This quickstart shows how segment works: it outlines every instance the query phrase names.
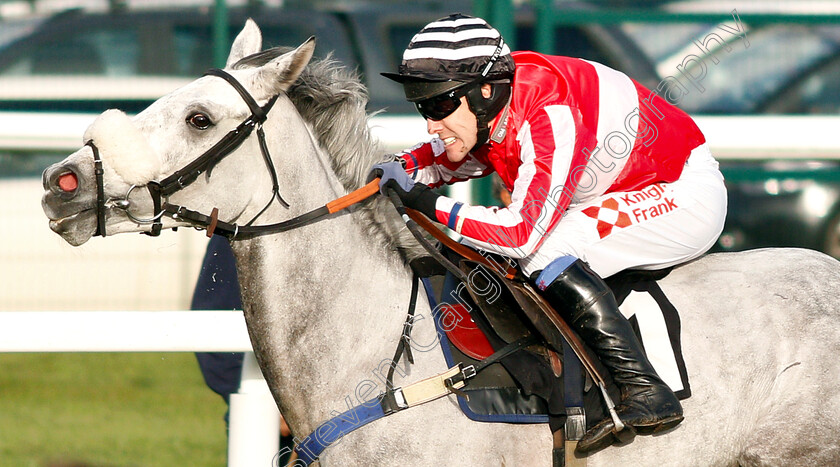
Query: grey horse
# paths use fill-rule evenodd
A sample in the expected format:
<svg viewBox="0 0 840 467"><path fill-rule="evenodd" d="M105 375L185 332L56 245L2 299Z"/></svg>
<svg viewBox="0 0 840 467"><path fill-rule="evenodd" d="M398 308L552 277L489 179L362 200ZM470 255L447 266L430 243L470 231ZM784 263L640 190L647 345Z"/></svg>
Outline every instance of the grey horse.
<svg viewBox="0 0 840 467"><path fill-rule="evenodd" d="M827 256L807 250L768 249L741 253L709 255L675 269L660 285L681 313L683 350L694 394L684 402L685 421L674 430L589 455L590 466L840 466L840 309L836 297L840 263ZM287 424L299 435L384 390L383 376L402 330L412 277L405 261L418 253L392 208L380 197L308 226L278 234L233 240L248 329L261 368ZM284 203L270 201L276 196L257 137L251 135L235 151L166 200L206 214L218 207L218 219L228 222L267 224L292 218L363 185L370 166L381 159L383 151L367 130L366 93L356 77L329 59L311 61L314 40L284 54L274 49L261 52L261 33L251 21L234 41L226 69L260 105L279 95L263 126ZM163 228L192 224L181 218L157 217L147 186L184 167L252 113L241 95L219 76L205 76L155 102L133 119L117 111L107 111L90 126L84 138L93 141L45 171L43 206L53 230L74 246L87 242L99 228L114 233L150 231L158 220ZM453 394L373 422L335 442L320 457L324 466L404 465L550 466L551 434L547 426L494 424L471 421L457 409ZM406 385L446 371L428 306L419 306L414 334L416 364L397 367L396 385ZM94 169L94 146L102 160L101 184Z"/></svg>

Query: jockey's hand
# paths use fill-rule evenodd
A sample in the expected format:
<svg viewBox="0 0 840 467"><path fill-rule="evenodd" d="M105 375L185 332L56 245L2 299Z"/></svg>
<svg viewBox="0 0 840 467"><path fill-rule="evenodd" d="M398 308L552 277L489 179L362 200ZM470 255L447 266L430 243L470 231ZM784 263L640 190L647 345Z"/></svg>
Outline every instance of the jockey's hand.
<svg viewBox="0 0 840 467"><path fill-rule="evenodd" d="M396 161L377 163L372 168L369 176L369 180L378 177L380 178L379 186L381 194L386 195L386 187L395 189L402 199L404 194L411 191L415 184L414 180L406 173L402 165Z"/></svg>
<svg viewBox="0 0 840 467"><path fill-rule="evenodd" d="M419 211L431 219L437 221L435 210L436 199L440 196L435 193L427 186L421 183L416 183L405 171L402 165L397 161L376 164L372 168L369 176L369 180L380 177L379 187L382 194L387 195L386 189L393 189L403 202L405 206Z"/></svg>

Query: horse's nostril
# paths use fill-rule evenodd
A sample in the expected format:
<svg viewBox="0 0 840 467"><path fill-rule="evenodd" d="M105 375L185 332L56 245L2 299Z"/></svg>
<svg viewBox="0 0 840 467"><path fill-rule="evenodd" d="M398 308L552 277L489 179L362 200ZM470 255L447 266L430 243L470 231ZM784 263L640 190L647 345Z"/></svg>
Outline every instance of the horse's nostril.
<svg viewBox="0 0 840 467"><path fill-rule="evenodd" d="M78 180L77 175L71 172L67 172L59 176L58 181L58 187L64 192L70 193L75 191L78 187Z"/></svg>
<svg viewBox="0 0 840 467"><path fill-rule="evenodd" d="M80 191L82 181L74 167L67 164L64 165L56 165L48 167L43 174L44 188L62 200L68 201L76 197Z"/></svg>

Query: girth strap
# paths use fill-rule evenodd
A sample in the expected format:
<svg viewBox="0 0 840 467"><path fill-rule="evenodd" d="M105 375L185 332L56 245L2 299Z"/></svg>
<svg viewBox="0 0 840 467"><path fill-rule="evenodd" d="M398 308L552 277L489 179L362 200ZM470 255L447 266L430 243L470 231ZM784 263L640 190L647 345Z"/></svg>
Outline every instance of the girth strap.
<svg viewBox="0 0 840 467"><path fill-rule="evenodd" d="M385 399L374 399L363 403L346 411L319 425L312 433L302 440L295 439L294 451L298 453L300 459L307 466L316 460L327 447L349 433L369 423L402 410L429 402L448 395L451 391L445 384L446 379L451 377L460 372L460 367L454 367L441 374L433 376L412 384L403 388L391 389L386 393L396 400L397 411L390 409L383 403ZM462 382L456 388L463 386Z"/></svg>
<svg viewBox="0 0 840 467"><path fill-rule="evenodd" d="M482 371L491 365L499 362L504 358L531 345L537 344L541 342L540 338L535 335L531 335L508 344L503 347L475 365L471 365L462 368L461 372L445 381L446 387L457 387ZM465 394L459 394L466 398Z"/></svg>

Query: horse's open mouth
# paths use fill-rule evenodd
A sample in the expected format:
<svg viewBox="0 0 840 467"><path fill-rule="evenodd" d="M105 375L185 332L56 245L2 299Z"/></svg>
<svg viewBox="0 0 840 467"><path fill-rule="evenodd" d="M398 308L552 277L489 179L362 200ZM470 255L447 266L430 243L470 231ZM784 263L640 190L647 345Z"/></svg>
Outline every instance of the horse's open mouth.
<svg viewBox="0 0 840 467"><path fill-rule="evenodd" d="M49 226L52 231L60 235L66 241L74 246L78 246L84 243L91 238L96 228L96 217L94 208L87 208L73 214L54 219L49 219Z"/></svg>
<svg viewBox="0 0 840 467"><path fill-rule="evenodd" d="M87 213L92 213L93 208L88 208L90 209L85 209L74 214L56 219L49 219L49 226L54 232L59 233L67 228L67 224L75 222L82 216Z"/></svg>

